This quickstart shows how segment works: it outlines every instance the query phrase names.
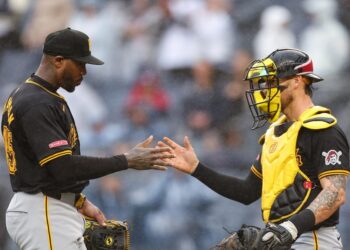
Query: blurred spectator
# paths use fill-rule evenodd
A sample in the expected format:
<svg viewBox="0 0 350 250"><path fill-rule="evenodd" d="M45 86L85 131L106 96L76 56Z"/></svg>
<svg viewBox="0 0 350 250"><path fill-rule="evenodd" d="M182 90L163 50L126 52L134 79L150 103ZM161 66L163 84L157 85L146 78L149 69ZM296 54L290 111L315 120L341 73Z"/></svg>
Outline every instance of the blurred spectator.
<svg viewBox="0 0 350 250"><path fill-rule="evenodd" d="M91 201L103 211L107 219L115 219L123 221L127 220L130 218L132 210L129 208L129 204L128 199L122 183L120 179L117 175L109 175L97 180L92 181L91 186L87 190L89 197L92 197Z"/></svg>
<svg viewBox="0 0 350 250"><path fill-rule="evenodd" d="M150 210L145 218L145 229L149 242L155 242L154 247L149 249L185 250L206 249L209 245L201 245L206 241L206 237L209 237L207 230L207 222L206 215L214 200L214 192L208 189L205 190L200 182L192 180L185 175L169 169L163 179L154 183L158 188L148 189L155 191L152 193L148 192L147 196L149 202L159 204L158 208ZM147 247L141 249L148 249Z"/></svg>
<svg viewBox="0 0 350 250"><path fill-rule="evenodd" d="M243 80L246 67L252 60L251 52L242 49L237 51L231 60L230 75L230 80L221 88L222 96L220 101L214 110L220 115L218 119L220 122L215 126L219 132L219 140L218 145L210 147L214 143L206 144L206 141L211 138L211 132L203 136L203 150L207 151L202 154L203 159L211 165L216 166L223 172L239 174L238 172L246 169L251 163L251 160L244 156L256 153L259 148L257 141L256 134L246 128L250 126L250 116L246 102L245 92L248 87L248 83ZM212 139L210 140L217 141Z"/></svg>
<svg viewBox="0 0 350 250"><path fill-rule="evenodd" d="M220 104L220 113L224 121L231 123L234 118L241 115L244 112L249 110L246 107L246 101L245 92L248 88L248 83L243 80L246 68L252 60L251 54L246 50L238 50L232 58L231 63L230 71L231 78L229 82L224 86L223 91L223 98Z"/></svg>
<svg viewBox="0 0 350 250"><path fill-rule="evenodd" d="M19 1L9 0L3 6L2 12L0 15L0 54L1 58L0 71L0 86L4 87L22 81L26 76L34 71L33 65L40 62L40 54L38 53L42 45L44 39L48 32L53 31L50 29L55 29L55 25L59 23L61 13L59 11L66 1L62 1L62 3L48 3L51 1L44 1L43 6L39 6L41 1L33 1L23 0ZM56 12L51 10L53 9L58 10L57 22L53 21L52 15ZM16 74L13 73L13 67L16 66ZM30 32L26 29L32 29Z"/></svg>
<svg viewBox="0 0 350 250"><path fill-rule="evenodd" d="M3 51L8 49L11 48L19 48L21 47L19 39L18 24L17 16L14 12L9 6L8 1L4 0L0 2L0 45L1 43L0 52L0 56Z"/></svg>
<svg viewBox="0 0 350 250"><path fill-rule="evenodd" d="M21 36L21 40L24 47L30 50L35 49L41 48L46 36L50 33L57 30L62 29L66 27L70 18L72 14L73 8L73 4L72 0L49 1L45 0L36 0L31 2L31 11L28 19L25 24L24 29Z"/></svg>
<svg viewBox="0 0 350 250"><path fill-rule="evenodd" d="M199 59L206 60L215 65L226 64L232 56L235 46L235 40L237 35L234 28L233 21L229 15L230 1L226 0L205 0L205 6L191 16L191 23L192 29L196 37L199 49Z"/></svg>
<svg viewBox="0 0 350 250"><path fill-rule="evenodd" d="M339 17L341 22L346 26L348 31L350 31L350 14L349 16L350 8L350 0L337 0L338 4L338 6L340 6L342 7L337 9L339 9Z"/></svg>
<svg viewBox="0 0 350 250"><path fill-rule="evenodd" d="M313 60L315 70L325 77L341 72L346 67L349 62L350 48L350 44L349 35L344 25L340 23L337 17L337 12L338 8L337 1L331 0L307 0L303 2L304 9L311 19L311 24L305 27L305 29L302 33L300 39L300 48L308 53Z"/></svg>
<svg viewBox="0 0 350 250"><path fill-rule="evenodd" d="M82 150L90 150L93 148L101 148L108 147L118 136L117 130L112 133L109 129L108 118L108 114L109 110L101 96L90 86L88 82L83 81L79 87L79 91L69 93L64 90L58 90L64 96L75 118L75 122L79 130L79 136Z"/></svg>
<svg viewBox="0 0 350 250"><path fill-rule="evenodd" d="M263 10L260 19L260 29L254 38L253 42L254 56L257 58L263 58L270 54L273 51L280 48L296 48L296 39L293 32L290 27L291 15L290 11L286 8L282 6L276 5L272 5Z"/></svg>
<svg viewBox="0 0 350 250"><path fill-rule="evenodd" d="M130 91L126 100L127 111L131 110L136 106L142 106L149 110L151 117L154 118L167 115L170 103L169 97L167 92L161 87L160 80L158 73L153 70L146 70L139 75Z"/></svg>
<svg viewBox="0 0 350 250"><path fill-rule="evenodd" d="M146 65L150 66L155 64L155 49L157 45L157 38L159 34L163 16L161 10L149 0L132 0L128 9L128 13L122 32L122 44L121 48L122 52L122 64L119 66L123 69L121 73L124 81L129 83L133 79L134 79L141 68Z"/></svg>
<svg viewBox="0 0 350 250"><path fill-rule="evenodd" d="M18 16L23 17L27 14L28 14L28 11L33 1L29 0L5 0L2 2L6 2L6 4L5 4L11 11L14 15Z"/></svg>
<svg viewBox="0 0 350 250"><path fill-rule="evenodd" d="M162 0L162 9L166 16L167 14L167 25L161 35L158 50L158 57L157 59L160 69L165 70L171 70L189 68L199 59L199 50L198 41L196 35L193 31L191 24L191 17L203 9L204 4L202 0Z"/></svg>
<svg viewBox="0 0 350 250"><path fill-rule="evenodd" d="M122 56L121 53L121 48L122 30L124 26L126 17L126 7L121 1L101 0L77 0L76 3L75 13L69 23L72 28L82 31L88 35L93 45L96 56L104 61L106 63L98 67L88 67L89 75L87 76L91 84L96 87L96 89L102 93L107 88L115 82L121 75L120 64Z"/></svg>
<svg viewBox="0 0 350 250"><path fill-rule="evenodd" d="M170 106L170 98L168 92L161 85L159 76L157 72L151 69L147 69L139 75L130 91L126 97L124 110L127 120L124 126L125 130L124 133L124 138L128 138L131 140L138 138L146 138L150 133L160 138L170 133L171 129L167 119Z"/></svg>
<svg viewBox="0 0 350 250"><path fill-rule="evenodd" d="M190 129L194 133L193 136L200 137L207 131L219 124L221 120L221 114L215 109L219 106L222 99L219 83L215 81L215 69L213 65L206 61L199 61L193 68L193 73L194 79L191 88L187 93L183 101L183 115L185 119L185 123Z"/></svg>
<svg viewBox="0 0 350 250"><path fill-rule="evenodd" d="M229 1L225 0L208 0L204 1L194 0L187 1L181 0L170 0L166 9L170 16L168 16L168 24L160 38L159 53L158 62L161 69L170 70L188 68L192 67L198 60L206 60L214 64L220 64L227 63L233 52L235 35L233 21L229 14Z"/></svg>

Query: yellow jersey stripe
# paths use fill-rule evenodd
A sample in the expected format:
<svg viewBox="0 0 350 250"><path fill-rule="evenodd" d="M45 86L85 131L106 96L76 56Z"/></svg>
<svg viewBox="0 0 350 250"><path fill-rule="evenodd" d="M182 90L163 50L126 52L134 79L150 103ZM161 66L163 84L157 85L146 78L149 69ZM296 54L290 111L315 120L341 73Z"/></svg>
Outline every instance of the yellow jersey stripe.
<svg viewBox="0 0 350 250"><path fill-rule="evenodd" d="M40 161L39 160L39 165L42 166L46 163L52 160L62 156L65 155L71 155L72 153L72 151L70 150L66 150L59 152L51 155L45 158Z"/></svg>
<svg viewBox="0 0 350 250"><path fill-rule="evenodd" d="M262 174L254 167L256 166L252 166L251 169L251 170L253 173L254 174L259 178L262 179Z"/></svg>
<svg viewBox="0 0 350 250"><path fill-rule="evenodd" d="M331 171L327 171L320 174L318 176L319 179L323 178L327 176L340 174L341 175L349 175L350 173L350 171L348 170L329 170Z"/></svg>
<svg viewBox="0 0 350 250"><path fill-rule="evenodd" d="M319 250L319 245L318 241L317 232L315 229L313 232L312 230L314 242L314 250Z"/></svg>
<svg viewBox="0 0 350 250"><path fill-rule="evenodd" d="M43 196L46 198L44 198L45 206L45 217L47 233L48 236L49 250L53 250L53 248L52 237L50 224L48 210L48 198L47 196Z"/></svg>
<svg viewBox="0 0 350 250"><path fill-rule="evenodd" d="M26 82L27 83L37 86L41 88L48 93L61 99L65 100L64 97L45 88L45 87L31 80L27 79Z"/></svg>

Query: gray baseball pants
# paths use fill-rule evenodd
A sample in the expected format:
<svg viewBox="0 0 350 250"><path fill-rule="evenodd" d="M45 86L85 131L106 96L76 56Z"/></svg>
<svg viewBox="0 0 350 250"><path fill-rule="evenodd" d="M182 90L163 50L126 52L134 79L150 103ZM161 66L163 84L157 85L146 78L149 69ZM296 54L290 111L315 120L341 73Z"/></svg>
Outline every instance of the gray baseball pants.
<svg viewBox="0 0 350 250"><path fill-rule="evenodd" d="M6 225L8 233L21 250L86 250L83 237L84 229L84 219L74 206L62 201L47 196L41 193L35 194L30 194L19 192L14 194L6 213ZM71 199L74 200L74 195L71 193Z"/></svg>
<svg viewBox="0 0 350 250"><path fill-rule="evenodd" d="M334 225L333 227L321 227L320 229L302 234L296 241L293 245L291 249L296 250L340 250L344 248L341 241L340 233Z"/></svg>

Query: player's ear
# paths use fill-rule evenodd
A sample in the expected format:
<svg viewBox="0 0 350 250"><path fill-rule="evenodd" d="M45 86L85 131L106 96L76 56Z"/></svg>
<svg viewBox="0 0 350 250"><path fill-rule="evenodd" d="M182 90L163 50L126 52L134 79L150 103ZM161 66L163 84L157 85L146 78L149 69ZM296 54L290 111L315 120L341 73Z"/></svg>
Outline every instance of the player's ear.
<svg viewBox="0 0 350 250"><path fill-rule="evenodd" d="M293 83L293 88L296 89L301 86L302 86L304 82L302 76L295 76L294 78L293 76L293 81L292 85Z"/></svg>
<svg viewBox="0 0 350 250"><path fill-rule="evenodd" d="M53 64L54 64L56 68L58 68L62 67L62 66L64 62L65 58L61 56L54 56L53 59Z"/></svg>

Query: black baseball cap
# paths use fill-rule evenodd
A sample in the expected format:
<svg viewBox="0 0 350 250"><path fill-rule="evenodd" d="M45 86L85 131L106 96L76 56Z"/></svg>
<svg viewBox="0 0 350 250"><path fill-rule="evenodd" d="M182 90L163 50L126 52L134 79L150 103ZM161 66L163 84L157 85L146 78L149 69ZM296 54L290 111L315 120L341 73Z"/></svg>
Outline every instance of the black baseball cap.
<svg viewBox="0 0 350 250"><path fill-rule="evenodd" d="M85 33L69 28L61 30L51 33L46 37L43 50L44 54L55 56L59 55L77 61L89 64L100 65L104 64L104 62L95 57L91 55L90 46L91 48L91 43L89 37Z"/></svg>

